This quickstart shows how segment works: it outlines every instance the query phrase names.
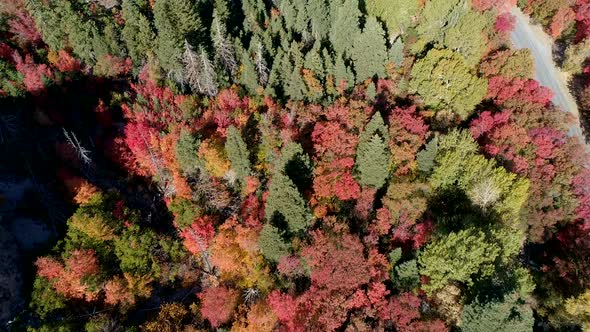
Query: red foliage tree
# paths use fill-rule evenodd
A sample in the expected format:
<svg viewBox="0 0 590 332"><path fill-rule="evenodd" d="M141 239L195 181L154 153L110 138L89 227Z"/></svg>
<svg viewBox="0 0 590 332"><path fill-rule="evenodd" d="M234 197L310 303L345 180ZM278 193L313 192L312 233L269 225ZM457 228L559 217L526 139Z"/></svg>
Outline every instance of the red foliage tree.
<svg viewBox="0 0 590 332"><path fill-rule="evenodd" d="M51 78L51 72L47 65L43 64L35 64L32 57L30 55L26 55L24 60L16 51L13 56L14 61L16 65L16 69L24 76L24 83L27 91L35 95L41 94L45 89L44 78Z"/></svg>
<svg viewBox="0 0 590 332"><path fill-rule="evenodd" d="M495 31L502 35L506 36L511 32L514 30L516 23L516 19L513 15L508 12L500 14L496 18L496 22L495 20L494 27Z"/></svg>
<svg viewBox="0 0 590 332"><path fill-rule="evenodd" d="M75 72L80 71L81 67L81 63L66 51L62 49L57 52L50 51L48 55L48 61L60 71L63 72Z"/></svg>
<svg viewBox="0 0 590 332"><path fill-rule="evenodd" d="M571 7L565 7L559 9L555 15L553 16L552 21L549 27L549 32L552 37L556 39L561 35L564 30L574 23L576 16L576 14Z"/></svg>
<svg viewBox="0 0 590 332"><path fill-rule="evenodd" d="M553 97L553 92L549 89L540 85L537 81L533 80L517 78L510 79L498 76L490 79L488 86L488 98L494 99L497 103L502 104L510 99L517 99L523 101L545 105L549 103Z"/></svg>
<svg viewBox="0 0 590 332"><path fill-rule="evenodd" d="M52 282L53 286L57 292L62 294L67 297L82 299L89 301L94 300L98 294L100 290L93 290L83 283L83 278L88 276L97 274L99 271L99 264L94 250L75 250L70 253L70 257L67 258L64 265L52 258L42 257L37 260L35 264L37 265L39 275L48 279Z"/></svg>
<svg viewBox="0 0 590 332"><path fill-rule="evenodd" d="M206 289L198 295L201 300L201 313L204 318L208 320L213 327L216 328L230 321L238 301L239 295L238 291L221 286Z"/></svg>
<svg viewBox="0 0 590 332"><path fill-rule="evenodd" d="M312 135L317 165L314 171L314 190L316 195L320 198L329 198L334 196L342 200L357 199L360 194L360 187L352 175L352 169L354 165L354 157L356 153L356 146L358 143L358 137L347 130L346 125L335 121L316 123ZM343 107L341 106L331 106L334 107Z"/></svg>
<svg viewBox="0 0 590 332"><path fill-rule="evenodd" d="M389 146L393 157L393 161L396 168L396 175L400 176L408 174L417 167L415 159L418 151L424 143L429 129L424 120L417 110L416 106L404 107L397 107L393 109L389 117L389 131L390 137Z"/></svg>
<svg viewBox="0 0 590 332"><path fill-rule="evenodd" d="M439 320L425 321L421 320L421 316L420 307L422 302L419 297L409 292L407 293L403 293L396 297L392 298L386 310L382 311L382 319L392 320L397 330L401 332L413 332L424 331L441 332L449 330L443 322Z"/></svg>
<svg viewBox="0 0 590 332"><path fill-rule="evenodd" d="M30 44L38 44L41 40L41 36L37 29L34 21L27 11L23 9L21 9L16 12L14 17L8 21L9 32L13 33L18 42L23 45Z"/></svg>
<svg viewBox="0 0 590 332"><path fill-rule="evenodd" d="M193 223L188 227L181 231L181 236L184 240L184 244L188 251L196 255L201 255L205 251L206 251L211 241L215 235L214 220L211 216L203 216L201 217L197 217Z"/></svg>

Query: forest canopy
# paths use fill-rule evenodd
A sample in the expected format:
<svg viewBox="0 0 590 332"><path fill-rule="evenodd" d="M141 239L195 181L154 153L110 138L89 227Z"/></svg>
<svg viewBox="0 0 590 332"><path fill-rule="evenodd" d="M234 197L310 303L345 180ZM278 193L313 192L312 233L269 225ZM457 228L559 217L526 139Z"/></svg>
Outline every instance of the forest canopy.
<svg viewBox="0 0 590 332"><path fill-rule="evenodd" d="M23 255L25 301L0 321L13 331L485 331L590 330L590 159L582 137L568 134L576 120L551 102L553 93L534 80L534 61L529 50L512 50L509 37L514 25L507 1L473 0L200 0L0 0L0 145L7 159L0 167L0 177L27 179L33 187L13 209L0 195L0 207L7 206L7 219L20 215L41 220L52 235L44 244ZM565 44L562 67L587 79L590 1L527 0L517 4ZM579 99L583 109L590 86L585 84Z"/></svg>

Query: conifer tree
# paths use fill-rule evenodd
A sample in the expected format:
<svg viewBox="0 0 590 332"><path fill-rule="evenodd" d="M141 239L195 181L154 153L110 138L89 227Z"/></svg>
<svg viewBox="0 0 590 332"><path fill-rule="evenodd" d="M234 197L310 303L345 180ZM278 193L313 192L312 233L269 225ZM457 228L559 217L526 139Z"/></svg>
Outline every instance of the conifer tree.
<svg viewBox="0 0 590 332"><path fill-rule="evenodd" d="M193 44L195 38L198 38L202 30L201 21L197 14L195 4L189 0L156 0L154 6L153 10L155 26L157 30L156 51L160 64L165 71L169 73L177 73L181 71L180 66L186 40L190 40Z"/></svg>
<svg viewBox="0 0 590 332"><path fill-rule="evenodd" d="M363 82L366 79L374 76L385 77L385 65L388 59L387 51L385 43L384 32L379 23L374 17L368 17L364 29L353 44L351 57L354 62L354 67L356 74L357 83Z"/></svg>
<svg viewBox="0 0 590 332"><path fill-rule="evenodd" d="M383 186L388 175L389 158L388 139L388 130L379 112L377 112L366 126L364 131L360 134L355 166L355 174L358 181L361 186L378 189Z"/></svg>
<svg viewBox="0 0 590 332"><path fill-rule="evenodd" d="M359 18L361 15L359 8L358 0L344 0L342 3L341 0L337 0L332 2L331 11L333 14L329 37L337 56L339 55L343 55L348 58L350 54L353 44L350 40L357 40L358 36L360 33L359 22Z"/></svg>
<svg viewBox="0 0 590 332"><path fill-rule="evenodd" d="M299 144L290 143L285 146L282 151L280 157L276 160L274 173L269 188L269 195L266 202L265 215L268 222L285 222L290 232L295 233L299 232L308 227L311 221L311 214L296 186L285 172L288 163L302 153L302 148Z"/></svg>
<svg viewBox="0 0 590 332"><path fill-rule="evenodd" d="M497 300L484 303L474 302L465 306L461 317L461 330L465 332L498 332L502 331L529 332L533 331L534 319L531 307L520 300L516 294L505 295L504 300Z"/></svg>
<svg viewBox="0 0 590 332"><path fill-rule="evenodd" d="M280 234L279 229L268 223L263 226L258 242L259 246L263 256L270 261L274 262L278 262L284 256L288 255L289 251L289 246L283 239Z"/></svg>
<svg viewBox="0 0 590 332"><path fill-rule="evenodd" d="M199 165L198 153L198 149L200 142L194 138L192 134L188 130L183 129L180 133L178 142L175 147L175 155L178 162L181 170L186 174L190 174L194 173L197 169Z"/></svg>
<svg viewBox="0 0 590 332"><path fill-rule="evenodd" d="M249 52L245 50L242 54L241 62L240 83L247 89L250 94L255 95L259 86L258 81L258 77L255 65L253 62Z"/></svg>
<svg viewBox="0 0 590 332"><path fill-rule="evenodd" d="M340 86L341 82L345 82L347 88L352 86L355 82L355 78L354 74L350 68L346 65L341 55L337 55L336 58L334 68L334 78L336 86Z"/></svg>
<svg viewBox="0 0 590 332"><path fill-rule="evenodd" d="M244 184L245 178L250 175L250 169L249 152L246 145L239 132L234 126L230 126L227 130L227 139L225 144L225 148L228 158L231 163L231 167L236 173L241 184Z"/></svg>
<svg viewBox="0 0 590 332"><path fill-rule="evenodd" d="M322 40L327 37L330 26L330 12L328 6L324 0L308 0L306 6L308 14L310 20L311 30L312 37L316 40Z"/></svg>
<svg viewBox="0 0 590 332"><path fill-rule="evenodd" d="M379 18L386 24L389 34L394 37L403 34L407 28L413 26L420 8L420 2L415 0L367 0L366 5L368 14Z"/></svg>

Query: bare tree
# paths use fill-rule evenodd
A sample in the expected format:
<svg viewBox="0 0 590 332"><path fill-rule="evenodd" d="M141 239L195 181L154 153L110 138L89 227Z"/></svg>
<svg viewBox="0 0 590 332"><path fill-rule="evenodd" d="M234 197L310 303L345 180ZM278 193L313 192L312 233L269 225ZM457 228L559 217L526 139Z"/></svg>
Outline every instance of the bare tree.
<svg viewBox="0 0 590 332"><path fill-rule="evenodd" d="M218 89L215 70L207 54L203 48L201 48L199 54L195 52L190 44L185 39L185 50L182 58L184 66L184 77L193 90L212 96L217 95Z"/></svg>
<svg viewBox="0 0 590 332"><path fill-rule="evenodd" d="M92 159L90 157L90 151L83 146L81 144L74 133L73 132L69 133L63 127L62 129L65 137L68 142L68 143L76 152L79 159L85 163L83 164L89 165L92 163Z"/></svg>
<svg viewBox="0 0 590 332"><path fill-rule="evenodd" d="M482 208L483 211L485 211L500 198L500 190L494 182L493 179L488 177L484 179L480 182L475 185L469 193L469 196L474 204Z"/></svg>
<svg viewBox="0 0 590 332"><path fill-rule="evenodd" d="M230 74L232 78L237 74L238 66L234 50L232 45L226 36L226 30L224 24L220 22L214 13L215 16L213 20L212 27L212 39L214 47L216 52L215 57L219 63L221 63L225 70Z"/></svg>
<svg viewBox="0 0 590 332"><path fill-rule="evenodd" d="M200 92L203 90L201 83L200 77L202 70L201 62L198 55L194 51L191 45L185 39L185 50L183 54L182 60L184 67L184 75L183 75L186 79L186 81L190 86L193 89Z"/></svg>
<svg viewBox="0 0 590 332"><path fill-rule="evenodd" d="M258 75L260 85L262 86L266 86L269 76L269 70L264 59L263 54L263 50L262 43L258 42L256 50L256 67Z"/></svg>
<svg viewBox="0 0 590 332"><path fill-rule="evenodd" d="M204 93L210 96L215 96L218 92L218 88L216 80L216 75L215 70L205 50L202 47L200 50L200 56L202 67L202 81L203 89L202 93Z"/></svg>

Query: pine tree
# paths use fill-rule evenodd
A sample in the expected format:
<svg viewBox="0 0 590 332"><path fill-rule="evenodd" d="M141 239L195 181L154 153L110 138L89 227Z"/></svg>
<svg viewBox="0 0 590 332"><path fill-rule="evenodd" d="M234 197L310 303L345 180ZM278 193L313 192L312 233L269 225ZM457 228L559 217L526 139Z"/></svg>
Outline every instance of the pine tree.
<svg viewBox="0 0 590 332"><path fill-rule="evenodd" d="M225 144L225 148L228 158L231 163L231 167L236 173L241 184L243 185L246 177L250 175L250 169L249 152L246 145L239 132L234 126L230 126L227 130L227 139Z"/></svg>
<svg viewBox="0 0 590 332"><path fill-rule="evenodd" d="M265 216L268 221L280 222L285 221L289 232L296 233L302 231L310 225L311 219L311 214L293 181L284 173L284 167L280 166L287 163L288 159L283 162L279 162L278 168L275 171L270 184L269 191L269 195L267 199L265 210ZM288 150L293 152L296 150L290 149ZM284 155L280 160L286 158Z"/></svg>
<svg viewBox="0 0 590 332"><path fill-rule="evenodd" d="M178 142L175 146L175 155L179 165L182 171L186 174L191 174L195 173L199 166L198 151L199 146L200 142L187 130L183 129L180 133Z"/></svg>
<svg viewBox="0 0 590 332"><path fill-rule="evenodd" d="M354 73L350 69L345 63L341 56L337 55L335 60L334 77L335 82L336 86L340 86L344 81L346 88L353 86L355 82L355 78Z"/></svg>
<svg viewBox="0 0 590 332"><path fill-rule="evenodd" d="M418 170L424 174L427 175L431 173L434 167L435 163L435 159L437 154L438 148L438 137L435 137L427 143L424 149L417 154Z"/></svg>
<svg viewBox="0 0 590 332"><path fill-rule="evenodd" d="M316 40L322 40L326 38L328 34L330 27L330 12L328 6L324 0L307 0L306 8L310 20L311 30L312 37Z"/></svg>
<svg viewBox="0 0 590 332"><path fill-rule="evenodd" d="M378 189L383 186L388 175L389 165L388 132L387 128L379 112L376 112L359 137L355 167L355 172L356 178L361 186Z"/></svg>
<svg viewBox="0 0 590 332"><path fill-rule="evenodd" d="M364 30L357 38L352 47L351 56L354 63L354 67L356 74L357 83L363 82L366 79L374 76L385 77L385 65L388 59L384 36L384 32L379 23L374 17L368 17Z"/></svg>
<svg viewBox="0 0 590 332"><path fill-rule="evenodd" d="M340 0L333 1L332 8L333 17L329 35L329 38L335 51L337 56L343 55L348 58L350 54L353 44L350 40L356 40L360 34L359 22L359 18L361 15L359 8L358 0L344 0L343 4Z"/></svg>
<svg viewBox="0 0 590 332"><path fill-rule="evenodd" d="M198 38L202 30L201 21L197 14L195 4L189 0L156 0L153 8L154 20L157 31L156 47L156 51L160 64L164 70L170 74L180 71L181 60L186 40L192 40Z"/></svg>
<svg viewBox="0 0 590 332"><path fill-rule="evenodd" d="M240 77L240 82L248 91L251 95L255 95L257 93L257 89L259 88L257 71L255 66L250 55L250 52L244 51L242 54L241 68Z"/></svg>
<svg viewBox="0 0 590 332"><path fill-rule="evenodd" d="M261 251L264 257L268 260L276 263L283 257L289 255L289 245L285 242L280 234L279 229L275 227L270 224L266 223L263 227L259 237L258 243Z"/></svg>
<svg viewBox="0 0 590 332"><path fill-rule="evenodd" d="M465 306L461 318L461 330L465 332L498 332L503 331L526 332L532 332L534 323L533 313L529 305L525 304L524 301L520 300L516 294L506 295L503 300L498 300L485 303L474 302Z"/></svg>

